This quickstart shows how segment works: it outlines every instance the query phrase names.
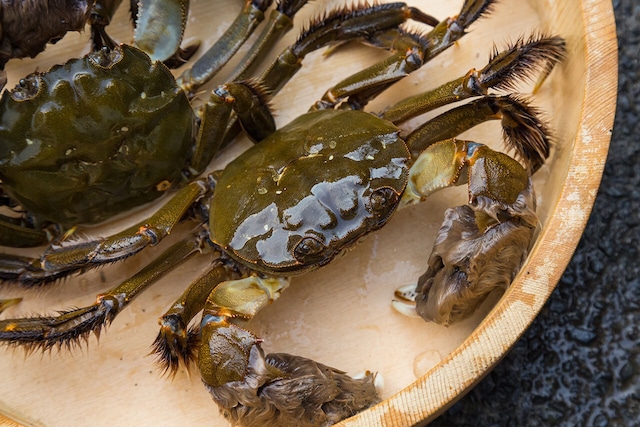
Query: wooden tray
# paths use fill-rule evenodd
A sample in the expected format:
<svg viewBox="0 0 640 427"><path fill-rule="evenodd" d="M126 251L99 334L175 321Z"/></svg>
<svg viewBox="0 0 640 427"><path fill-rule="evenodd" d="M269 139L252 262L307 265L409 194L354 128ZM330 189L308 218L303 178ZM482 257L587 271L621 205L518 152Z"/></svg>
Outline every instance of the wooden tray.
<svg viewBox="0 0 640 427"><path fill-rule="evenodd" d="M472 318L448 328L405 317L392 310L390 303L396 286L414 281L422 273L445 208L464 203L464 188L441 193L427 203L399 212L384 229L364 240L358 247L320 271L301 276L276 304L263 310L251 327L265 340L265 351L285 351L309 357L353 373L368 369L383 374L382 403L342 423L346 426L408 426L431 420L470 388L500 360L537 315L569 261L585 225L597 191L611 135L617 84L617 58L614 21L610 2L595 0L500 1L491 16L474 24L470 34L436 60L370 105L372 111L414 92L425 90L485 63L494 43L501 48L509 40L538 31L561 35L567 39L569 56L535 96L535 103L545 111L557 136L552 159L535 177L542 228L525 267L505 295L487 302ZM180 370L173 381L163 378L153 365L149 347L157 332L156 320L207 262L204 256L177 269L131 304L114 322L98 343L92 338L80 351L25 355L22 351L0 350L0 425L58 426L75 425L109 426L120 425L227 425L194 371L191 376ZM306 66L273 101L281 125L302 112L330 86L344 76L385 56L384 52L351 44L326 58L320 53L308 56ZM2 287L0 297L24 296L23 303L6 311L4 318L91 304L95 294L119 282L159 253L156 247L117 265L64 281L50 289L28 292ZM188 35L215 40L240 7L238 0L193 0ZM34 60L12 61L8 67L11 87L19 77L86 52L88 33L71 34ZM417 0L409 2L440 18L457 13L462 0L433 1ZM464 136L483 142L500 141L496 123L478 127ZM127 41L132 37L124 6L110 29L118 40ZM152 209L148 209L85 232L103 235L128 224ZM305 7L288 42L309 16L341 1L316 1ZM219 167L249 145L243 138L215 164ZM212 86L224 80L223 74Z"/></svg>

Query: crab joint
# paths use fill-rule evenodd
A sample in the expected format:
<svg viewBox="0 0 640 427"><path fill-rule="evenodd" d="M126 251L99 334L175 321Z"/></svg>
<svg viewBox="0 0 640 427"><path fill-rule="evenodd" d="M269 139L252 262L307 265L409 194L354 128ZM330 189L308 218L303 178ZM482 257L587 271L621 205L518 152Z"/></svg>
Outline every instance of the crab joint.
<svg viewBox="0 0 640 427"><path fill-rule="evenodd" d="M171 188L172 184L171 182L167 180L164 180L156 184L156 191L163 192L164 192Z"/></svg>
<svg viewBox="0 0 640 427"><path fill-rule="evenodd" d="M469 187L469 201L472 205L476 205L479 199L489 199L494 203L505 208L514 204L522 192L526 190L529 184L528 173L517 161L506 155L474 142L452 139L448 139L429 146L418 158L411 169L409 183L403 199L403 204L408 204L424 199L434 192L446 187L460 185L467 182Z"/></svg>
<svg viewBox="0 0 640 427"><path fill-rule="evenodd" d="M250 319L260 310L277 299L284 289L288 288L289 280L285 278L261 278L256 276L252 276L247 278L223 282L215 288L208 298L205 310L205 314L210 314L214 316L222 316L227 318L238 317Z"/></svg>

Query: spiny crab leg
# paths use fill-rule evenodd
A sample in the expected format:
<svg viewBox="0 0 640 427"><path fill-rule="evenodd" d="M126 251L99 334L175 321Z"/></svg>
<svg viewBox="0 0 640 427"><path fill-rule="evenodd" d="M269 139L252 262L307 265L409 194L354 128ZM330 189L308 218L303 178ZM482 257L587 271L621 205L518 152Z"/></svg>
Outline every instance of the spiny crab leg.
<svg viewBox="0 0 640 427"><path fill-rule="evenodd" d="M477 99L461 106L451 109L432 119L417 128L406 138L406 142L413 156L417 156L427 147L436 142L454 137L468 129L489 120L500 120L507 149L512 149L534 174L548 157L550 148L549 139L550 132L545 124L538 119L539 112L523 98L513 95L489 96Z"/></svg>
<svg viewBox="0 0 640 427"><path fill-rule="evenodd" d="M78 338L86 338L92 332L98 336L103 327L108 326L119 312L123 309L141 292L171 270L202 249L202 237L194 234L168 248L159 256L133 276L108 292L98 295L95 303L87 307L61 312L56 316L40 316L28 318L0 320L0 340L10 345L20 345L28 350L35 349L48 349L56 347L77 345Z"/></svg>
<svg viewBox="0 0 640 427"><path fill-rule="evenodd" d="M511 89L520 81L527 78L533 78L535 74L541 72L547 75L553 68L565 55L565 41L559 37L532 36L527 41L520 39L499 53L496 49L492 54L487 64L480 70L473 69L463 76L447 83L433 90L410 96L395 104L386 108L382 113L382 117L395 123L400 123L424 113L445 105L472 97L488 95L489 89Z"/></svg>
<svg viewBox="0 0 640 427"><path fill-rule="evenodd" d="M309 27L299 38L296 42L281 52L269 68L260 76L259 81L269 92L274 93L280 90L302 66L302 60L309 53L332 44L345 42L351 40L365 40L389 29L397 27L410 19L428 24L433 24L434 18L418 10L403 3L391 3L382 5L364 6L357 6L352 9L346 8L334 10L325 16L312 22Z"/></svg>
<svg viewBox="0 0 640 427"><path fill-rule="evenodd" d="M40 258L35 259L4 254L0 254L0 280L9 280L26 285L48 283L77 272L120 260L135 254L146 247L157 243L169 234L173 228L184 216L188 208L208 191L208 186L202 179L191 183L183 188L157 212L149 218L123 231L108 237L96 240L62 243L58 246L51 246L45 254Z"/></svg>
<svg viewBox="0 0 640 427"><path fill-rule="evenodd" d="M451 138L476 125L488 120L501 120L507 147L514 150L519 157L533 173L542 165L549 152L549 131L544 123L538 118L541 114L522 97L512 95L498 96L489 96L489 89L505 89L514 87L517 81L526 78L531 78L538 72L547 75L565 55L565 42L559 37L547 37L537 36L525 41L521 39L501 52L494 51L487 65L480 70L472 69L465 75L426 92L415 95L385 109L382 113L382 117L395 123L399 123L442 106L473 97L483 97L449 110L419 126L404 139L414 159L427 147L434 142Z"/></svg>
<svg viewBox="0 0 640 427"><path fill-rule="evenodd" d="M260 76L257 81L263 92L274 95L301 69L303 60L307 54L327 46L352 40L362 40L374 37L378 34L400 25L411 19L431 26L436 21L433 17L403 3L389 3L370 6L363 5L333 10L326 15L311 22L308 29L290 46L284 49L272 63ZM241 131L236 119L232 117L228 123L217 120L213 126L225 126L216 131L221 131L225 134L223 144L228 142ZM215 151L212 147L208 147L206 152L211 153Z"/></svg>
<svg viewBox="0 0 640 427"><path fill-rule="evenodd" d="M275 300L290 282L284 278L263 278L252 276L245 279L225 282L217 286L210 296L204 309L201 329L202 341L198 358L198 363L203 381L216 402L225 410L225 415L235 424L239 418L249 417L255 425L267 425L277 417L299 420L297 425L331 425L379 401L374 384L374 375L368 374L359 379L353 379L344 373L309 359L287 354L270 354L265 356L260 346L261 340L252 333L238 325L252 319L258 311Z"/></svg>
<svg viewBox="0 0 640 427"><path fill-rule="evenodd" d="M348 103L353 109L361 109L372 99L394 83L416 70L452 45L466 34L466 29L473 23L491 10L494 0L474 0L465 2L460 13L456 16L445 19L439 23L427 35L412 34L396 28L375 34L371 37L364 39L370 44L393 51L390 57L343 80L325 93L320 101L316 102L315 109L333 108L344 101Z"/></svg>

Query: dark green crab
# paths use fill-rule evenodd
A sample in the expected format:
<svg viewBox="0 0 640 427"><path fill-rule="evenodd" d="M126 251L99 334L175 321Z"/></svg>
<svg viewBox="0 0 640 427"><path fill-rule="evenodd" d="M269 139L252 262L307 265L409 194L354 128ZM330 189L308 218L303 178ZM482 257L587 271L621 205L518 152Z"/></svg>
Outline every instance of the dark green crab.
<svg viewBox="0 0 640 427"><path fill-rule="evenodd" d="M230 420L246 425L329 425L378 401L371 374L360 380L305 358L283 354L263 355L259 338L241 326L288 287L288 277L323 266L367 234L383 226L398 207L422 200L439 188L468 183L470 204L448 212L426 271L417 288L417 312L425 318L446 324L469 314L494 286L507 286L525 258L537 221L530 175L540 167L549 153L548 131L533 109L521 97L487 95L489 88L509 88L517 78L549 73L564 51L563 41L556 37L535 37L494 53L487 65L428 93L414 96L375 115L360 111L371 99L457 41L474 21L487 12L494 2L467 0L458 16L439 22L401 3L336 10L317 20L256 80L235 80L212 91L204 108L194 113L188 98L216 69L207 58L175 81L164 67L129 45L109 48L24 79L16 90L0 99L0 176L6 207L24 206L31 214L1 221L3 246L36 246L58 227L100 221L177 188L161 209L148 219L108 238L51 245L39 260L7 254L0 256L0 278L28 285L44 283L130 256L164 238L177 223L189 217L201 225L132 277L99 297L95 304L55 316L0 320L0 339L8 344L45 349L70 343L104 327L143 289L196 252L207 251L213 259L209 270L189 286L161 320L161 331L154 345L168 370L196 359L205 385ZM392 51L390 58L339 83L307 112L276 132L264 95L275 92L299 69L304 55L328 44L355 39ZM490 119L500 119L509 144L523 164L475 142L452 139L464 130ZM200 176L219 148L234 137L238 122L258 143L220 171ZM401 139L398 123L435 108L471 97L473 101L445 112ZM400 25L411 17L434 27L424 35L403 30ZM199 328L187 329L199 311L204 311ZM40 182L55 182L54 190L42 191Z"/></svg>

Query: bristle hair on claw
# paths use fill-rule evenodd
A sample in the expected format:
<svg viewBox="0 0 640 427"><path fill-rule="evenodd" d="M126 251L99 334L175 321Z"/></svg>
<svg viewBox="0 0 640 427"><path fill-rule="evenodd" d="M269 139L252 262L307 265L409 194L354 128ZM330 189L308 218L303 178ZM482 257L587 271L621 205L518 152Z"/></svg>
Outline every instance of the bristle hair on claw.
<svg viewBox="0 0 640 427"><path fill-rule="evenodd" d="M187 373L192 363L196 361L197 348L200 342L199 335L199 331L197 327L190 327L187 332L187 337L184 343L179 343L177 339L172 339L170 334L163 333L162 329L158 334L152 345L150 354L155 354L156 358L155 363L157 367L163 375L173 378L181 366L184 367Z"/></svg>
<svg viewBox="0 0 640 427"><path fill-rule="evenodd" d="M497 90L515 90L520 81L536 81L540 75L545 76L549 74L557 63L561 61L566 55L565 41L559 37L550 37L540 34L535 34L526 39L522 36L501 51L494 45L488 65L482 70L480 80L482 84L492 87Z"/></svg>

